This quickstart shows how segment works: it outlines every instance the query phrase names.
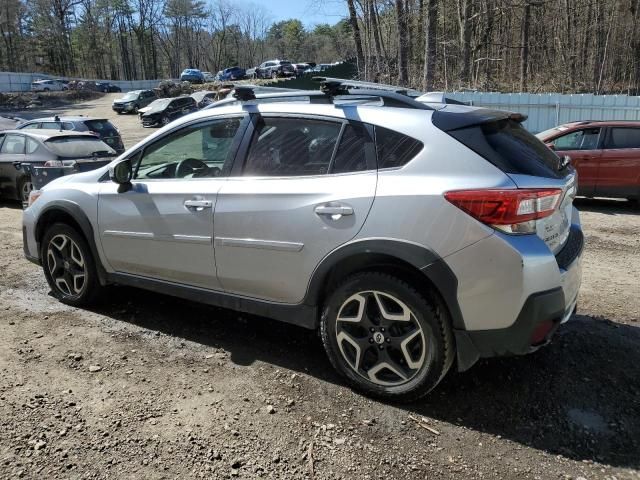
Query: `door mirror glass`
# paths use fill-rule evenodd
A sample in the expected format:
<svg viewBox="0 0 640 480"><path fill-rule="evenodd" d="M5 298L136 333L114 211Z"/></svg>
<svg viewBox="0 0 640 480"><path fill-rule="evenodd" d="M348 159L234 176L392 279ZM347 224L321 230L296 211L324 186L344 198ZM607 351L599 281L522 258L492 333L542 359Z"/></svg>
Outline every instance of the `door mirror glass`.
<svg viewBox="0 0 640 480"><path fill-rule="evenodd" d="M119 184L126 184L130 182L132 177L132 167L131 162L128 158L127 160L120 162L113 166L109 170L109 174L112 181Z"/></svg>

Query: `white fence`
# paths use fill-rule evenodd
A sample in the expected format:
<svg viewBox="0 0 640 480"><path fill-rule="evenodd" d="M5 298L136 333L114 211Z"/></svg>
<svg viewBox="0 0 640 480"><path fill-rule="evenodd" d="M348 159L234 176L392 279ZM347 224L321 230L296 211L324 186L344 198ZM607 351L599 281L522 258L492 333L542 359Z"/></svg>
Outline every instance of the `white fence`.
<svg viewBox="0 0 640 480"><path fill-rule="evenodd" d="M0 92L13 92L30 91L31 83L36 80L43 79L52 79L56 77L50 75L37 73L0 72ZM93 80L107 82L119 86L124 91L140 89L148 89L156 87L160 80L146 80L124 81L100 80Z"/></svg>
<svg viewBox="0 0 640 480"><path fill-rule="evenodd" d="M531 132L536 133L561 124L573 121L590 120L640 120L640 96L575 94L570 95L556 94L546 94L467 92L450 92L446 96L472 105L517 112L529 116L524 125Z"/></svg>

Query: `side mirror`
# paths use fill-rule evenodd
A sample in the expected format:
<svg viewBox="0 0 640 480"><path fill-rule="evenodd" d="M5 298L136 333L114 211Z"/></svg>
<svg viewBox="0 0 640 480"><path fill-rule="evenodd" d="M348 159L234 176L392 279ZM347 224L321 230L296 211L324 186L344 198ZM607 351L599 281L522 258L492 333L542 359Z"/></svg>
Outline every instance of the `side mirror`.
<svg viewBox="0 0 640 480"><path fill-rule="evenodd" d="M114 165L109 168L109 176L112 181L121 185L125 184L129 184L132 178L132 168L131 161L128 159L118 163Z"/></svg>
<svg viewBox="0 0 640 480"><path fill-rule="evenodd" d="M545 145L547 146L547 147L552 150L555 150L555 146L554 143L549 143Z"/></svg>

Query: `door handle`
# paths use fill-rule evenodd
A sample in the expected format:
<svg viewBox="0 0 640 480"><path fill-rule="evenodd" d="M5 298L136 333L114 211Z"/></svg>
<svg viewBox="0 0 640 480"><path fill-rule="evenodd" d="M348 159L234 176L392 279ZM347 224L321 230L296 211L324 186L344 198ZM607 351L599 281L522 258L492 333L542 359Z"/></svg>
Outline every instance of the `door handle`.
<svg viewBox="0 0 640 480"><path fill-rule="evenodd" d="M321 205L314 208L315 213L319 215L340 216L352 215L354 212L352 207L344 205L338 205L334 206L330 205Z"/></svg>
<svg viewBox="0 0 640 480"><path fill-rule="evenodd" d="M203 209L207 209L212 207L212 201L206 200L187 200L184 202L184 206L189 209L194 209L198 211L202 211Z"/></svg>

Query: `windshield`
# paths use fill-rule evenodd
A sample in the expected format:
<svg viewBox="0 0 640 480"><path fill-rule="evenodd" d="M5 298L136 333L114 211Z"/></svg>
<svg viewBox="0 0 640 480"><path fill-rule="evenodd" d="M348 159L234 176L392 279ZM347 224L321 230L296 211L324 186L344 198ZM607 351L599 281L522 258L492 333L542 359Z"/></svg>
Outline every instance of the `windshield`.
<svg viewBox="0 0 640 480"><path fill-rule="evenodd" d="M154 112L159 111L165 109L172 99L170 98L165 98L167 99L162 99L156 100L150 104L146 113Z"/></svg>
<svg viewBox="0 0 640 480"><path fill-rule="evenodd" d="M101 140L99 138L87 135L80 136L60 136L51 138L45 141L46 147L53 153L61 158L67 159L82 158L98 156L112 156L117 155L115 151Z"/></svg>
<svg viewBox="0 0 640 480"><path fill-rule="evenodd" d="M129 92L121 98L121 100L128 101L137 99L140 93L140 91L133 91Z"/></svg>
<svg viewBox="0 0 640 480"><path fill-rule="evenodd" d="M554 127L536 134L535 135L538 139L543 140L552 136L565 130L567 130L567 127Z"/></svg>

